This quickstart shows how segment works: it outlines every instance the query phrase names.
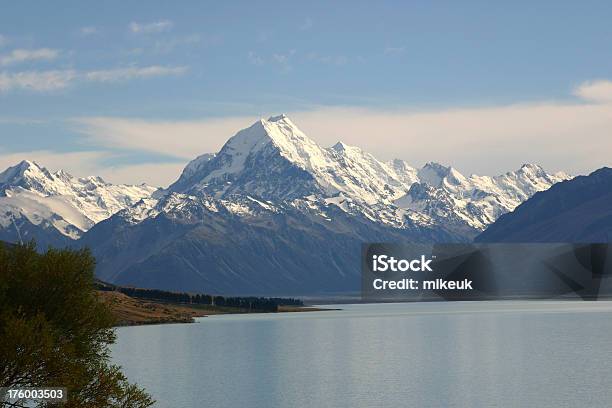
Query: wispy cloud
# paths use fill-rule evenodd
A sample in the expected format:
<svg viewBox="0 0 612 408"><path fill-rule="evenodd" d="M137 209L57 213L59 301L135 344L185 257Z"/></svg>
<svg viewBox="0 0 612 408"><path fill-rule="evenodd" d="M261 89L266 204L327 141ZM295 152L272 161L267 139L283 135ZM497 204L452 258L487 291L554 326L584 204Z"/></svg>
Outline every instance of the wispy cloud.
<svg viewBox="0 0 612 408"><path fill-rule="evenodd" d="M386 48L385 46L384 53L386 55L400 55L404 53L405 51L405 47L397 46L387 46Z"/></svg>
<svg viewBox="0 0 612 408"><path fill-rule="evenodd" d="M180 47L193 46L200 44L207 46L215 45L219 44L221 40L219 36L203 36L199 34L192 34L190 35L160 39L156 41L153 48L154 52L162 54L169 53Z"/></svg>
<svg viewBox="0 0 612 408"><path fill-rule="evenodd" d="M313 26L313 22L312 19L308 18L307 18L298 26L299 30L304 31L310 30Z"/></svg>
<svg viewBox="0 0 612 408"><path fill-rule="evenodd" d="M272 36L272 32L268 30L262 30L258 31L255 37L256 42L260 43L264 43L268 41Z"/></svg>
<svg viewBox="0 0 612 408"><path fill-rule="evenodd" d="M108 161L118 157L116 153L103 150L96 150L73 152L69 152L45 150L33 150L17 152L9 152L0 150L0 171L16 164L23 160L32 160L52 171L56 171L62 169L77 177L100 176L107 181L118 184L140 184L144 182L154 186L167 186L178 178L187 161L163 162L108 166Z"/></svg>
<svg viewBox="0 0 612 408"><path fill-rule="evenodd" d="M247 58L250 64L258 66L260 66L264 64L264 62L263 58L253 51L249 51L247 55Z"/></svg>
<svg viewBox="0 0 612 408"><path fill-rule="evenodd" d="M47 48L40 48L38 49L18 49L12 50L9 54L0 55L0 65L5 66L13 64L31 61L42 60L53 60L57 58L59 54L59 50Z"/></svg>
<svg viewBox="0 0 612 408"><path fill-rule="evenodd" d="M173 27L173 22L169 20L161 20L156 22L144 23L132 22L128 25L129 29L132 33L139 34L146 34L157 33L171 30Z"/></svg>
<svg viewBox="0 0 612 408"><path fill-rule="evenodd" d="M291 63L292 57L296 54L296 50L291 50L285 53L274 53L271 57L271 61L275 63L280 67L282 71L287 72L293 69Z"/></svg>
<svg viewBox="0 0 612 408"><path fill-rule="evenodd" d="M237 130L246 127L256 120L255 116L239 117L193 121L153 121L134 118L94 117L75 118L71 122L76 131L86 136L88 143L107 148L118 148L137 151L145 151L163 154L186 160L194 157L200 153L217 151L228 138L235 134Z"/></svg>
<svg viewBox="0 0 612 408"><path fill-rule="evenodd" d="M51 70L49 71L27 71L14 73L4 72L0 72L0 93L11 91L17 89L22 89L39 92L51 91L65 88L79 76L75 70Z"/></svg>
<svg viewBox="0 0 612 408"><path fill-rule="evenodd" d="M310 61L323 64L340 66L348 64L352 60L344 55L322 55L316 52L303 53L299 53L294 49L281 53L274 53L270 55L263 55L253 51L249 51L247 54L247 59L250 64L260 66L266 64L279 67L282 72L290 72L293 68L294 64L297 64ZM354 60L360 60L363 58L359 57Z"/></svg>
<svg viewBox="0 0 612 408"><path fill-rule="evenodd" d="M431 160L454 166L463 172L493 175L514 169L526 162L537 163L552 171L562 170L575 174L585 173L612 163L609 153L612 149L612 139L609 134L612 127L612 104L587 103L562 104L544 101L540 103L523 103L501 106L486 106L470 108L453 108L424 111L416 111L409 108L390 110L365 109L352 107L342 108L326 108L305 112L290 113L290 117L308 134L324 145L331 145L340 138L347 143L358 146L382 159L398 158L407 160L412 166L420 166Z"/></svg>
<svg viewBox="0 0 612 408"><path fill-rule="evenodd" d="M9 43L9 41L7 37L1 34L0 35L0 47L3 47Z"/></svg>
<svg viewBox="0 0 612 408"><path fill-rule="evenodd" d="M63 89L76 82L116 82L166 76L176 76L184 74L188 68L184 66L158 66L154 66L138 67L136 66L117 68L112 69L80 72L73 70L26 71L13 73L9 72L0 72L0 93L16 90L27 90L39 92L45 92Z"/></svg>
<svg viewBox="0 0 612 408"><path fill-rule="evenodd" d="M98 163L109 156L108 152L98 151L60 152L48 150L31 150L19 152L8 152L0 149L0 169L3 170L18 163L23 160L29 160L34 161L54 171L62 169L68 170L76 176L82 176L97 175L96 171L99 167Z"/></svg>
<svg viewBox="0 0 612 408"><path fill-rule="evenodd" d="M321 55L315 52L310 52L312 53L307 54L307 60L313 61L325 64L336 65L344 65L349 62L349 58L343 55Z"/></svg>
<svg viewBox="0 0 612 408"><path fill-rule="evenodd" d="M97 167L94 174L99 175L104 179L113 183L122 184L140 184L144 182L153 186L166 187L177 180L188 160L173 162L165 162L145 163L129 165L101 166Z"/></svg>
<svg viewBox="0 0 612 408"><path fill-rule="evenodd" d="M82 35L87 36L94 35L98 33L100 31L94 26L83 26L85 27L81 27L79 31Z"/></svg>
<svg viewBox="0 0 612 408"><path fill-rule="evenodd" d="M91 71L84 74L84 78L89 81L100 82L111 82L124 81L133 79L146 78L165 76L175 76L184 74L187 70L187 67L183 66L170 67L166 66L159 66L155 66L118 68L114 69Z"/></svg>
<svg viewBox="0 0 612 408"><path fill-rule="evenodd" d="M598 80L594 81L588 81L583 83L577 87L574 91L574 95L575 95L586 100L598 102L612 102L612 81L606 80Z"/></svg>

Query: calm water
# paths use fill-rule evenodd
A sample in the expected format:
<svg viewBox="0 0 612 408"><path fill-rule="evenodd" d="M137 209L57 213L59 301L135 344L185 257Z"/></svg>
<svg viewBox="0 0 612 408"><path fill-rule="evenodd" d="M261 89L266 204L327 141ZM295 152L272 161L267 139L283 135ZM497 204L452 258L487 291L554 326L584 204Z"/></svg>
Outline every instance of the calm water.
<svg viewBox="0 0 612 408"><path fill-rule="evenodd" d="M200 319L197 324L118 328L118 341L113 350L114 360L123 367L130 380L144 385L163 407L430 407L612 407L612 302L529 302L517 301L354 305L342 305L343 311L278 314L214 316Z"/></svg>

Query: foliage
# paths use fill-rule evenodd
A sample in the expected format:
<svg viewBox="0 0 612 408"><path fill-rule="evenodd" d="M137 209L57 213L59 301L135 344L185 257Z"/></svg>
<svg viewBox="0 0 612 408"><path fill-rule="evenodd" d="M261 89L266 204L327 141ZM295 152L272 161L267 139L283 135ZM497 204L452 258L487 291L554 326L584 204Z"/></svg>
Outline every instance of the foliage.
<svg viewBox="0 0 612 408"><path fill-rule="evenodd" d="M128 382L117 366L110 364L109 345L114 342L113 317L105 305L97 299L93 286L94 259L88 250L50 249L41 254L37 253L35 245L31 244L10 247L0 244L0 387L29 387L60 386L67 387L69 399L65 407L148 407L154 402L143 390Z"/></svg>

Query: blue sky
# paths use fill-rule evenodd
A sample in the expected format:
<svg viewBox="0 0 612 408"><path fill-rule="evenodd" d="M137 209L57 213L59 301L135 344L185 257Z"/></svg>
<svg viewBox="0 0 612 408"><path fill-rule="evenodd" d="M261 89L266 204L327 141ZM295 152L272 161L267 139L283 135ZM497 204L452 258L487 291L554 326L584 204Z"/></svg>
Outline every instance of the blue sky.
<svg viewBox="0 0 612 408"><path fill-rule="evenodd" d="M361 146L385 160L397 155L418 166L431 159L452 165L465 172L500 173L532 160L552 169L581 173L609 163L612 89L612 4L608 2L402 2L181 2L51 2L20 1L5 4L0 15L0 164L4 167L20 157L35 158L51 168L64 167L78 175L96 172L114 181L168 183L191 156L218 149L227 138L257 118L285 112L313 138L325 146L338 139ZM584 147L584 137L591 137L591 147Z"/></svg>

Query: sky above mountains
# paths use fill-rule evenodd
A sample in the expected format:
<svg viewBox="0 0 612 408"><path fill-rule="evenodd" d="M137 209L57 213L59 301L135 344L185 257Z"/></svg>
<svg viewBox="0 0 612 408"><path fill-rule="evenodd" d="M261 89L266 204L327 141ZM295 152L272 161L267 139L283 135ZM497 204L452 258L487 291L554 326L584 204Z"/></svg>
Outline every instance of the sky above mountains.
<svg viewBox="0 0 612 408"><path fill-rule="evenodd" d="M340 2L183 2L180 6L166 2L105 2L97 7L80 2L20 2L3 5L0 15L0 168L25 158L37 160L51 168L63 168L77 175L99 174L112 181L166 185L175 179L186 162L201 153L217 151L227 139L259 118L286 112L307 135L326 147L339 140L361 147L382 159L401 158L418 167L430 160L452 165L464 173L495 174L518 168L523 162L536 162L551 171L585 173L611 163L612 95L612 5L608 2L520 2L492 4L488 2Z"/></svg>

